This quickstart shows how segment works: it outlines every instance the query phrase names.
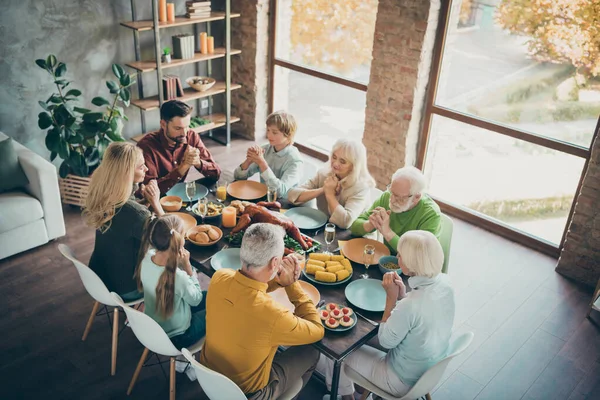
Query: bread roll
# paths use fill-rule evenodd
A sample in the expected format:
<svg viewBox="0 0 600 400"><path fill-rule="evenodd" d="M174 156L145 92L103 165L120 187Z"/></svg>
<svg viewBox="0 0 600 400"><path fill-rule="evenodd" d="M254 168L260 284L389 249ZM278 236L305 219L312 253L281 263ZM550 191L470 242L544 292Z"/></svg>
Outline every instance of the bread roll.
<svg viewBox="0 0 600 400"><path fill-rule="evenodd" d="M197 226L196 231L197 232L207 232L211 229L211 225L205 224L203 225L201 225Z"/></svg>
<svg viewBox="0 0 600 400"><path fill-rule="evenodd" d="M188 239L192 241L196 241L196 232L190 232L188 235Z"/></svg>
<svg viewBox="0 0 600 400"><path fill-rule="evenodd" d="M209 237L206 232L201 232L196 234L196 242L204 244L209 242Z"/></svg>
<svg viewBox="0 0 600 400"><path fill-rule="evenodd" d="M217 240L220 236L217 230L211 228L211 229L208 230L208 235L211 241Z"/></svg>

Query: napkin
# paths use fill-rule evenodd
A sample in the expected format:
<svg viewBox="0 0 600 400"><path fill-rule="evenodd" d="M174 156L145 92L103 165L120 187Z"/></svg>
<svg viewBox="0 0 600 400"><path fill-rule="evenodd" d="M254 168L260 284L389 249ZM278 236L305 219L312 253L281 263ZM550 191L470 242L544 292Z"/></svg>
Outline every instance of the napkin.
<svg viewBox="0 0 600 400"><path fill-rule="evenodd" d="M338 240L338 245L340 249L340 255L344 256L343 251L344 250L342 250L345 245L347 241L342 240Z"/></svg>

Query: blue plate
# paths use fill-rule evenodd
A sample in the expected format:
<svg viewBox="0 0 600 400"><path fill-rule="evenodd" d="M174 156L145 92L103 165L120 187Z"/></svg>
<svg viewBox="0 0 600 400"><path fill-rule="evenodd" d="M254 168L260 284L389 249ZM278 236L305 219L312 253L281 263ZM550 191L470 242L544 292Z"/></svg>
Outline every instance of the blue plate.
<svg viewBox="0 0 600 400"><path fill-rule="evenodd" d="M345 289L345 295L347 300L355 306L367 311L378 312L384 312L386 300L386 293L382 286L382 281L374 279L357 279L349 284Z"/></svg>
<svg viewBox="0 0 600 400"><path fill-rule="evenodd" d="M319 210L307 207L296 207L290 209L283 214L292 220L299 229L312 230L319 228L327 223L328 217L326 214Z"/></svg>
<svg viewBox="0 0 600 400"><path fill-rule="evenodd" d="M167 195L177 196L181 198L184 202L188 202L188 198L186 194L185 185L187 185L183 182L181 182L172 187L166 194ZM196 182L196 193L192 200L195 201L205 197L208 193L208 189L204 186Z"/></svg>
<svg viewBox="0 0 600 400"><path fill-rule="evenodd" d="M212 257L211 261L211 265L214 270L217 271L221 269L226 268L237 270L241 269L240 250L239 248L228 248L218 252Z"/></svg>

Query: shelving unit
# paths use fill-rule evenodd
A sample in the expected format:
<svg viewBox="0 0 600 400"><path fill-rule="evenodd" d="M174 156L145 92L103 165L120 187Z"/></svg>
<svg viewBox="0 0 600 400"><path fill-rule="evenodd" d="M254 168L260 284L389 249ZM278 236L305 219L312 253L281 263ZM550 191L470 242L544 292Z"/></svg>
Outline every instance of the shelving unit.
<svg viewBox="0 0 600 400"><path fill-rule="evenodd" d="M158 0L152 0L153 20L137 20L135 0L130 0L132 12L132 21L121 22L121 26L132 29L134 38L135 56L135 61L125 64L137 72L138 98L131 101L132 106L140 107L142 132L146 132L146 111L158 109L164 102L164 96L162 84L163 70L191 64L196 64L196 75L200 75L200 63L207 62L208 76L212 74L212 67L211 60L225 58L225 81L219 81L209 90L202 92L189 88L184 88L184 95L176 98L181 101L187 102L220 94L225 94L225 113L212 113L212 101L209 101L209 114L200 116L212 122L193 129L198 133L209 132L209 136L222 144L229 145L231 137L231 124L239 121L239 117L231 116L231 91L242 86L231 82L231 55L241 54L241 50L231 49L231 18L241 17L239 13L231 13L231 0L225 0L225 12L213 11L208 18L196 18L176 17L174 22L158 22ZM215 48L214 54L202 54L197 50L193 59L174 59L171 63L165 64L161 62L161 30L181 26L192 25L194 29L194 36L197 41L199 33L198 24L207 23L207 33L210 35L212 21L225 21L225 34L224 47ZM155 58L151 60L141 60L141 51L139 34L146 31L152 31L154 35L154 48ZM151 96L144 95L143 73L156 71L158 94ZM220 127L226 127L226 140L222 141L213 136L212 130ZM145 133L132 138L137 142ZM195 108L200 111L200 106Z"/></svg>

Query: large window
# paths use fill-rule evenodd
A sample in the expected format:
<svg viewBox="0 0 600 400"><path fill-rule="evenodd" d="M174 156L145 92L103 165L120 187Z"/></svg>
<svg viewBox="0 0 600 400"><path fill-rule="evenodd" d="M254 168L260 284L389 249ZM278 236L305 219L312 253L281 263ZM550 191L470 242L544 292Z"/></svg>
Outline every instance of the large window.
<svg viewBox="0 0 600 400"><path fill-rule="evenodd" d="M271 0L275 33L271 46L271 110L286 109L297 118L299 127L296 137L297 143L322 153L328 153L337 138L346 137L362 140L366 102L366 92L369 76L378 0L317 0L308 2L296 0Z"/></svg>
<svg viewBox="0 0 600 400"><path fill-rule="evenodd" d="M579 0L564 3L564 7L537 6L540 2L516 0L483 1L455 0L443 9L444 33L438 36L435 59L440 62L432 66L431 80L434 84L429 92L420 162L430 181L430 193L445 205L446 209L464 215L469 212L474 222L493 222L511 238L535 238L541 249L553 254L558 254L576 191L589 154L589 150L600 111L600 51L589 27L597 16L592 10L591 1Z"/></svg>

